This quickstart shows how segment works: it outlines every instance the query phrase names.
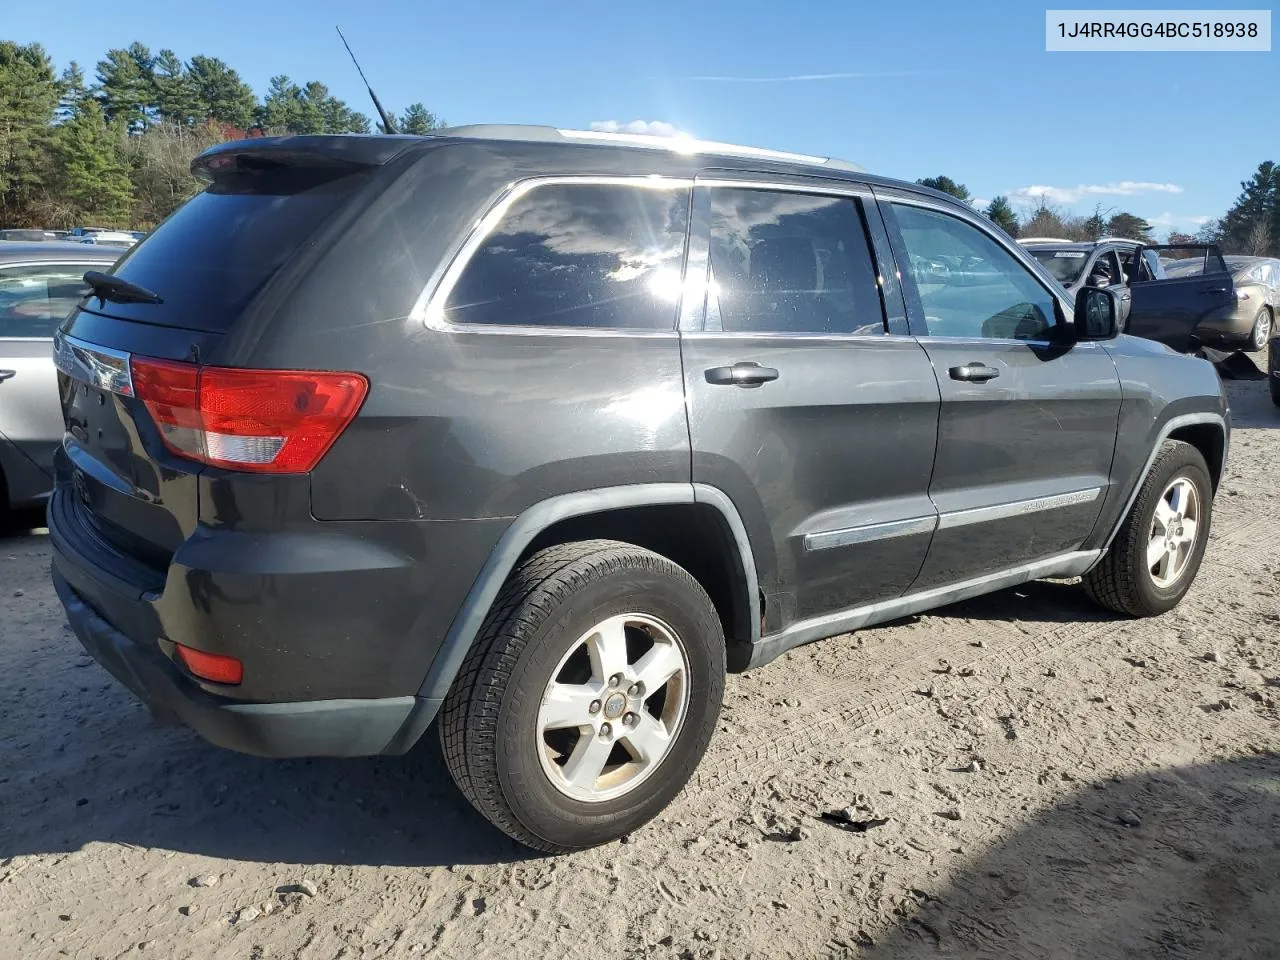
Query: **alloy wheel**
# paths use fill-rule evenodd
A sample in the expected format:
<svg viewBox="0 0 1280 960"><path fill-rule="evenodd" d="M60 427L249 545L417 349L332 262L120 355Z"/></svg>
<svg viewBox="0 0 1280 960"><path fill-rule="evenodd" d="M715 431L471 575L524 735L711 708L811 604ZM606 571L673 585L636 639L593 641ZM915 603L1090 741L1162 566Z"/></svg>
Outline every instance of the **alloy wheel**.
<svg viewBox="0 0 1280 960"><path fill-rule="evenodd" d="M1199 530L1200 510L1199 496L1192 481L1180 475L1170 482L1157 503L1151 526L1146 554L1147 570L1154 584L1163 590L1172 587L1182 576L1194 551Z"/></svg>
<svg viewBox="0 0 1280 960"><path fill-rule="evenodd" d="M670 751L687 712L689 691L689 660L682 641L670 627L655 618L636 612L606 618L581 635L562 657L544 691L537 717L538 753L544 773L559 792L582 802L603 802L629 793L652 775Z"/></svg>

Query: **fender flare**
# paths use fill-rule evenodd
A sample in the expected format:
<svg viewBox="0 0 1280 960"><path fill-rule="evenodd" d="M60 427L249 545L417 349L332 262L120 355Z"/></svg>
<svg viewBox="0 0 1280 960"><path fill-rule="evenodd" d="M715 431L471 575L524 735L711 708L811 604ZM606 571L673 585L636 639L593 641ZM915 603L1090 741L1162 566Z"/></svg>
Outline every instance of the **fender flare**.
<svg viewBox="0 0 1280 960"><path fill-rule="evenodd" d="M445 698L493 603L522 553L542 531L565 519L626 508L701 503L715 508L725 521L733 537L745 577L753 644L759 641L760 609L758 581L753 554L743 520L730 498L720 489L703 484L673 482L619 486L563 494L537 503L517 516L496 544L456 614L420 688L418 696L437 701Z"/></svg>
<svg viewBox="0 0 1280 960"><path fill-rule="evenodd" d="M1183 427L1204 424L1211 424L1218 427L1223 437L1223 463L1222 472L1225 473L1230 437L1226 419L1223 415L1215 412L1201 412L1177 415L1171 418L1161 426L1145 464L1138 474L1123 507L1101 547L1102 555L1108 550L1127 518L1165 442L1173 432Z"/></svg>

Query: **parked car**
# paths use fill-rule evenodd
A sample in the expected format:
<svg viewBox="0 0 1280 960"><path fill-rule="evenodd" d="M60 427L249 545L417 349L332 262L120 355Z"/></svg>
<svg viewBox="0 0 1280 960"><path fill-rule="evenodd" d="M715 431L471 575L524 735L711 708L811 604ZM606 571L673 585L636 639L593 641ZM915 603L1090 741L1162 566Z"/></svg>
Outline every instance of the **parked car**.
<svg viewBox="0 0 1280 960"><path fill-rule="evenodd" d="M134 245L139 240L132 232L118 231L101 231L85 235L80 238L80 242L86 244L100 245L126 248Z"/></svg>
<svg viewBox="0 0 1280 960"><path fill-rule="evenodd" d="M32 228L12 228L0 230L0 241L39 242L58 239L56 232Z"/></svg>
<svg viewBox="0 0 1280 960"><path fill-rule="evenodd" d="M11 242L0 245L0 513L8 508L29 506L41 502L52 488L53 454L64 432L51 345L55 326L74 306L86 288L81 275L88 269L106 269L120 253L107 248L87 248L79 244L47 242L28 243Z"/></svg>
<svg viewBox="0 0 1280 960"><path fill-rule="evenodd" d="M1018 240L1047 271L1073 294L1085 286L1103 287L1117 292L1123 303L1124 330L1128 333L1162 342L1178 351L1188 352L1210 340L1218 340L1213 325L1219 315L1234 308L1235 300L1230 273L1214 245L1152 245L1136 240L1106 237L1094 242L1077 243L1046 238L1026 238ZM1181 262L1195 266L1196 270L1167 266Z"/></svg>
<svg viewBox="0 0 1280 960"><path fill-rule="evenodd" d="M625 835L658 813L686 784L716 728L726 671L757 667L798 645L1041 577L1081 577L1093 598L1126 616L1156 615L1177 605L1199 568L1229 440L1225 392L1211 364L1117 332L1120 296L1088 286L1074 300L993 224L950 196L821 158L691 142L524 127L473 127L426 137L269 137L215 146L194 161L196 175L211 183L129 253L61 326L55 345L66 428L48 513L57 591L82 645L156 712L225 747L268 756L400 754L437 718L447 766L467 798L500 829L538 850L575 850Z"/></svg>
<svg viewBox="0 0 1280 960"><path fill-rule="evenodd" d="M1266 349L1273 330L1276 314L1280 309L1280 259L1237 256L1229 256L1224 258L1233 280L1235 302L1201 322L1197 336L1208 345L1243 349L1254 352Z"/></svg>
<svg viewBox="0 0 1280 960"><path fill-rule="evenodd" d="M1269 342L1268 359L1268 371L1271 397L1275 406L1280 407L1280 337L1273 336Z"/></svg>

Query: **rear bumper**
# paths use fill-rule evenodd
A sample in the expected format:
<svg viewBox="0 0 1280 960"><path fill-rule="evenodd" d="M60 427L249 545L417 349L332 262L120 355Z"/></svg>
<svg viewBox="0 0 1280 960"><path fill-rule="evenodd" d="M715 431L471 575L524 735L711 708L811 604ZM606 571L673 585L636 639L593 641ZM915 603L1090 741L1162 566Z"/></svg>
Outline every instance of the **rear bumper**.
<svg viewBox="0 0 1280 960"><path fill-rule="evenodd" d="M344 699L269 703L249 703L218 698L196 685L165 653L159 643L136 643L97 614L58 571L55 559L53 582L73 630L88 653L145 703L161 721L189 726L211 743L240 752L269 757L332 756L361 756L405 752L429 725L441 702L410 696L375 699Z"/></svg>

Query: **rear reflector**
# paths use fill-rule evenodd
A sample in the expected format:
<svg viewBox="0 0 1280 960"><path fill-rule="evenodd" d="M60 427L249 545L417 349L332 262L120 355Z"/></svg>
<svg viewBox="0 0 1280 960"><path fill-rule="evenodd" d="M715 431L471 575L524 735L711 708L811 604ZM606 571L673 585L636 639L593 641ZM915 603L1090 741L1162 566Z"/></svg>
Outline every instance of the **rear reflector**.
<svg viewBox="0 0 1280 960"><path fill-rule="evenodd" d="M368 382L361 374L318 371L267 370L213 367L134 357L130 361L134 394L145 403L167 448L176 454L206 464L237 470L267 473L305 473L312 470L357 413L367 393Z"/></svg>
<svg viewBox="0 0 1280 960"><path fill-rule="evenodd" d="M243 663L232 657L212 654L194 649L180 644L175 644L177 653L182 662L192 674L207 681L232 685L241 684L243 677Z"/></svg>

